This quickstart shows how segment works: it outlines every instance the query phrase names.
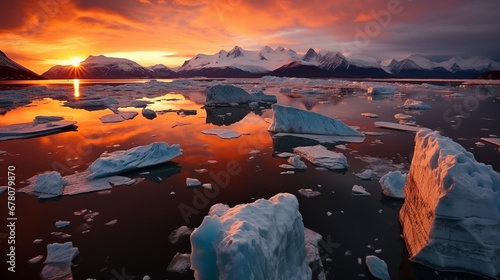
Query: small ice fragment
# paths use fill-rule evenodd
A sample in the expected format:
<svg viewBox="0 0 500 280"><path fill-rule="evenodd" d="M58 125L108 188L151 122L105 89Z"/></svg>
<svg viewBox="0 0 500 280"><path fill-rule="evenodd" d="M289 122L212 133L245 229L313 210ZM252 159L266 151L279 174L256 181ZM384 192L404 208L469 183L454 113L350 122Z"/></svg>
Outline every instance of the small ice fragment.
<svg viewBox="0 0 500 280"><path fill-rule="evenodd" d="M175 195L175 192L173 191L169 193L171 194L169 195Z"/></svg>
<svg viewBox="0 0 500 280"><path fill-rule="evenodd" d="M404 105L400 106L405 109L422 110L428 110L433 108L429 105L421 101L411 99L407 99L404 104Z"/></svg>
<svg viewBox="0 0 500 280"><path fill-rule="evenodd" d="M345 145L341 144L334 146L338 149L342 150L346 150L347 148Z"/></svg>
<svg viewBox="0 0 500 280"><path fill-rule="evenodd" d="M347 249L344 253L344 256L351 256L352 254L352 252L348 250Z"/></svg>
<svg viewBox="0 0 500 280"><path fill-rule="evenodd" d="M201 182L197 179L193 178L186 178L186 183L187 187L197 187L201 186Z"/></svg>
<svg viewBox="0 0 500 280"><path fill-rule="evenodd" d="M199 169L195 169L195 172L200 173L204 173L208 172L208 170L203 168Z"/></svg>
<svg viewBox="0 0 500 280"><path fill-rule="evenodd" d="M382 249L377 249L373 252L377 253L381 253L382 251Z"/></svg>
<svg viewBox="0 0 500 280"><path fill-rule="evenodd" d="M208 163L212 164L217 163L217 160L207 160Z"/></svg>
<svg viewBox="0 0 500 280"><path fill-rule="evenodd" d="M55 225L56 228L61 228L66 227L70 225L70 222L68 221L64 221L60 220L56 222Z"/></svg>
<svg viewBox="0 0 500 280"><path fill-rule="evenodd" d="M141 279L144 280L150 280L151 279L150 276L146 275Z"/></svg>
<svg viewBox="0 0 500 280"><path fill-rule="evenodd" d="M319 191L315 191L311 189L300 189L299 188L298 193L306 197L308 197L308 198L317 196L321 194Z"/></svg>
<svg viewBox="0 0 500 280"><path fill-rule="evenodd" d="M40 262L43 257L43 255L39 255L35 257L34 257L29 260L28 261L29 264L35 264Z"/></svg>
<svg viewBox="0 0 500 280"><path fill-rule="evenodd" d="M360 266L362 263L362 259L361 258L357 258L357 261Z"/></svg>
<svg viewBox="0 0 500 280"><path fill-rule="evenodd" d="M252 149L254 150L249 151L249 154L255 154L260 153L260 150Z"/></svg>
<svg viewBox="0 0 500 280"><path fill-rule="evenodd" d="M371 194L369 192L368 193L364 187L358 185L354 185L352 189L352 195L355 196L370 196Z"/></svg>
<svg viewBox="0 0 500 280"><path fill-rule="evenodd" d="M380 117L376 114L372 113L361 113L361 117L362 116L370 118L377 118Z"/></svg>
<svg viewBox="0 0 500 280"><path fill-rule="evenodd" d="M343 169L348 168L347 159L343 154L330 151L320 144L315 146L304 146L293 148L294 152L303 157L315 165L320 167L324 167L330 169Z"/></svg>
<svg viewBox="0 0 500 280"><path fill-rule="evenodd" d="M279 166L280 168L289 169L294 169L296 168L292 165L288 164L280 164Z"/></svg>
<svg viewBox="0 0 500 280"><path fill-rule="evenodd" d="M202 130L201 133L208 135L215 135L223 139L229 139L238 138L242 135L240 133L234 130L228 129L205 129L207 130Z"/></svg>
<svg viewBox="0 0 500 280"><path fill-rule="evenodd" d="M64 178L61 177L60 173L56 172L57 171L52 171L52 172L41 174L36 177L35 185L34 190L35 194L42 198L49 198L61 195L63 194L63 189L67 182Z"/></svg>
<svg viewBox="0 0 500 280"><path fill-rule="evenodd" d="M301 158L300 155L296 155L291 157L286 160L297 169L307 169L307 168L306 164L302 161L299 159Z"/></svg>
<svg viewBox="0 0 500 280"><path fill-rule="evenodd" d="M287 152L283 152L276 155L279 157L284 158L288 158L292 156L296 156L295 155L294 153Z"/></svg>
<svg viewBox="0 0 500 280"><path fill-rule="evenodd" d="M414 117L410 115L399 113L397 114L395 114L394 117L398 120L414 120Z"/></svg>
<svg viewBox="0 0 500 280"><path fill-rule="evenodd" d="M404 174L399 171L391 171L386 174L380 178L379 182L381 186L384 195L395 198L399 198L404 199L405 197L405 191L404 189L408 175L408 174L404 173Z"/></svg>
<svg viewBox="0 0 500 280"><path fill-rule="evenodd" d="M280 175L292 175L296 173L293 171L283 171L285 172L280 172Z"/></svg>
<svg viewBox="0 0 500 280"><path fill-rule="evenodd" d="M35 239L33 242L33 244L39 244L43 242L43 239Z"/></svg>
<svg viewBox="0 0 500 280"><path fill-rule="evenodd" d="M171 127L174 128L180 126L192 125L191 124L190 122L175 122L173 126Z"/></svg>
<svg viewBox="0 0 500 280"><path fill-rule="evenodd" d="M111 226L116 224L117 223L117 219L115 219L110 221L104 224L107 226Z"/></svg>
<svg viewBox="0 0 500 280"><path fill-rule="evenodd" d="M361 179L364 180L370 180L371 178L373 173L372 170L368 169L360 173L355 173L355 177L356 176Z"/></svg>
<svg viewBox="0 0 500 280"><path fill-rule="evenodd" d="M390 276L389 276L387 264L384 261L377 257L372 255L368 255L370 256L366 256L365 261L370 273L375 277L382 280L390 280Z"/></svg>
<svg viewBox="0 0 500 280"><path fill-rule="evenodd" d="M477 142L475 143L477 147L484 147L485 145L485 144L481 142Z"/></svg>
<svg viewBox="0 0 500 280"><path fill-rule="evenodd" d="M384 87L368 87L367 91L367 95L391 95L396 93L396 90L392 88Z"/></svg>
<svg viewBox="0 0 500 280"><path fill-rule="evenodd" d="M174 245L184 241L189 240L189 237L190 235L193 231L194 230L186 226L181 226L170 233L168 237L170 242L170 243Z"/></svg>
<svg viewBox="0 0 500 280"><path fill-rule="evenodd" d="M87 213L87 209L81 209L83 210L76 211L75 210L74 215L79 216L85 213L86 211Z"/></svg>
<svg viewBox="0 0 500 280"><path fill-rule="evenodd" d="M381 209L379 209L378 212L380 214L384 211Z"/></svg>
<svg viewBox="0 0 500 280"><path fill-rule="evenodd" d="M191 264L190 258L190 254L182 254L178 252L173 258L167 268L167 271L171 272L184 273L190 268Z"/></svg>
<svg viewBox="0 0 500 280"><path fill-rule="evenodd" d="M327 216L331 216L332 214L332 212L328 211L326 212Z"/></svg>
<svg viewBox="0 0 500 280"><path fill-rule="evenodd" d="M206 189L211 190L212 188L212 184L210 183L206 183L202 184L202 187Z"/></svg>

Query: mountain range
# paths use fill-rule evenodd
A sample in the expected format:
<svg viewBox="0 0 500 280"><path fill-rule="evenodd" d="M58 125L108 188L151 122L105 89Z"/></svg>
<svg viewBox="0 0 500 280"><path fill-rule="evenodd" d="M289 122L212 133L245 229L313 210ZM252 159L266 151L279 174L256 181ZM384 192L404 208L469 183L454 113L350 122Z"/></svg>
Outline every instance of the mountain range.
<svg viewBox="0 0 500 280"><path fill-rule="evenodd" d="M38 79L44 79L41 76L22 66L9 58L0 50L0 80L15 80Z"/></svg>
<svg viewBox="0 0 500 280"><path fill-rule="evenodd" d="M500 63L484 57L473 57L466 59L457 56L443 62L434 62L418 54L411 54L401 60L392 59L384 61L358 55L344 55L338 52L318 52L311 48L304 54L300 54L292 50L280 46L274 49L267 46L258 51L249 51L237 46L228 52L223 50L211 55L199 54L188 60L178 67L168 67L162 64L146 67L128 59L107 57L103 55L89 57L80 63L79 67L57 65L51 68L40 76L51 79L98 78L116 79L125 78L169 78L192 77L224 78L241 77L261 77L266 75L296 77L331 77L354 78L474 78L486 72L500 70Z"/></svg>

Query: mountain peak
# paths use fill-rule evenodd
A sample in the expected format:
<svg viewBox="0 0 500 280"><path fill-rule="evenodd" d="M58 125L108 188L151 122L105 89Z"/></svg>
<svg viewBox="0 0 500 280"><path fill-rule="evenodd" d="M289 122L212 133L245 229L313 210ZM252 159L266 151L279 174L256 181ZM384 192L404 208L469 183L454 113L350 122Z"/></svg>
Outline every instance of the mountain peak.
<svg viewBox="0 0 500 280"><path fill-rule="evenodd" d="M319 57L318 53L312 48L311 47L303 57L302 60L309 62L312 61L317 60Z"/></svg>
<svg viewBox="0 0 500 280"><path fill-rule="evenodd" d="M285 51L285 48L283 46L279 45L275 50L275 51L280 52Z"/></svg>
<svg viewBox="0 0 500 280"><path fill-rule="evenodd" d="M244 56L242 48L238 47L240 46L236 46L228 53L227 54L228 59L229 57L236 58L242 56Z"/></svg>

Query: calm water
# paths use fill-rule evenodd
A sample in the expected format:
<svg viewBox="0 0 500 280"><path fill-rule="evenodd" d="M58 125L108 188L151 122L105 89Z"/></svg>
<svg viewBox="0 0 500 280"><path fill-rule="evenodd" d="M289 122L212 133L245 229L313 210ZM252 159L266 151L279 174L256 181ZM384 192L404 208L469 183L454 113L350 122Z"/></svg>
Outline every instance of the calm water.
<svg viewBox="0 0 500 280"><path fill-rule="evenodd" d="M374 99L366 97L366 82L354 81L323 83L310 83L300 80L293 84L240 79L223 81L197 80L171 88L161 86L138 90L144 81L99 81L99 85L88 81L61 81L57 84L45 83L38 93L33 93L32 85L0 84L0 100L16 91L28 93L33 102L4 112L0 117L0 125L29 122L39 115L58 115L77 122L78 130L35 138L0 142L0 149L8 153L0 156L0 166L5 172L8 165L15 165L17 187L26 186L25 180L39 173L56 170L65 175L83 171L102 153L126 149L159 141L181 145L183 155L166 164L125 175L139 180L135 185L114 187L109 191L45 200L23 194L16 194L16 248L17 270L15 274L7 272L5 262L0 266L1 279L39 279L43 263L31 265L26 262L32 257L46 254L46 244L71 241L80 253L74 262L73 279L126 279L141 279L145 274L154 279L193 279L192 273L180 274L167 272L166 267L176 252L190 253L189 241L173 246L168 240L169 232L183 225L197 228L213 203L224 203L231 206L273 196L281 191L297 195L305 226L321 234L323 238L320 248L327 279L362 279L370 277L364 262L365 256L374 254L387 262L392 279L474 279L469 275L438 272L407 261L397 215L404 201L384 197L377 179L389 170L409 168L414 142L412 133L374 128L373 120L394 121L394 113L406 113L414 115L418 125L440 130L473 153L477 160L491 165L500 172L500 153L498 147L487 144L483 147L475 146L479 138L500 135L500 90L495 86L457 87L458 83L443 83L439 86L417 82L397 84L398 91L405 95ZM347 156L350 168L341 172L316 170L309 162L307 170L291 175L280 175L279 165L287 161L274 155L302 145L315 145L314 141L290 137L274 139L267 131L272 112L269 108L256 111L240 108L203 109L204 87L220 82L234 84L249 90L265 89L265 93L278 95L278 103L316 112L339 119L364 131L389 132L382 136L367 136L362 144L346 143L347 150L336 149L334 143L326 146ZM64 101L97 97L101 95L117 98L121 103L138 98L152 102L148 107L157 110L179 109L198 110L196 115L182 116L172 112L161 114L154 120L147 120L140 114L141 108L126 108L140 113L133 120L111 124L101 124L99 117L112 113L109 109L85 110L64 106ZM201 130L223 126L246 134L237 139L223 140L215 136L201 134ZM427 111L406 111L396 108L408 98L422 100L434 108ZM213 183L214 191L187 189L186 177L197 178L203 183ZM354 184L362 185L371 193L371 197L353 197L350 190ZM83 209L99 212L91 223L73 213ZM372 168L376 173L371 181L360 180L353 174ZM321 192L320 196L307 198L297 194L300 188L311 188ZM56 229L54 224L58 219L72 222L68 228ZM1 252L7 252L6 231L0 234ZM63 240L51 234L59 230L72 236ZM370 119L360 116L362 112L377 113L379 119ZM293 94L284 94L279 92L281 87L291 88ZM7 205L7 194L0 195L0 205ZM193 209L190 216L183 215L180 209ZM304 90L320 90L321 94L306 94ZM113 226L103 225L115 218L119 221ZM1 172L0 185L5 185L7 178ZM0 211L0 217L4 222L7 213L6 209ZM200 173L194 170L202 167L210 172ZM43 239L42 244L33 244L34 239ZM190 124L173 127L179 122Z"/></svg>

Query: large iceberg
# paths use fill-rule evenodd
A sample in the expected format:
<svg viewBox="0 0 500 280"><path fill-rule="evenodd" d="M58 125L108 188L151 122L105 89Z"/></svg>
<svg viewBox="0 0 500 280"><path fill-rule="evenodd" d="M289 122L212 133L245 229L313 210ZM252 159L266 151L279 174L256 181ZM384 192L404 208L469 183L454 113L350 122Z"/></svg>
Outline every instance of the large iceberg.
<svg viewBox="0 0 500 280"><path fill-rule="evenodd" d="M253 102L262 103L277 103L277 98L273 95L267 95L262 92L261 91L253 94L250 94L241 88L230 85L217 85L207 88L206 93L206 100L205 105L210 106L229 106L232 104L242 104L249 105Z"/></svg>
<svg viewBox="0 0 500 280"><path fill-rule="evenodd" d="M79 252L77 247L73 247L72 242L67 242L65 243L53 243L47 245L47 256L41 274L42 279L73 279L71 268L72 263L73 259L77 256Z"/></svg>
<svg viewBox="0 0 500 280"><path fill-rule="evenodd" d="M172 159L182 154L179 144L175 144L171 146L164 142L157 142L143 146L139 146L125 151L123 150L117 151L110 153L104 153L95 161L90 165L88 169L92 173L87 177L91 179L108 176L124 172L146 167L168 162Z"/></svg>
<svg viewBox="0 0 500 280"><path fill-rule="evenodd" d="M303 157L318 167L322 167L334 170L340 169L344 169L348 168L347 158L341 153L334 152L327 149L321 145L317 145L315 146L307 146L297 147L293 149L295 153Z"/></svg>
<svg viewBox="0 0 500 280"><path fill-rule="evenodd" d="M415 149L405 189L406 199L399 216L411 260L440 270L463 271L494 277L500 273L500 174L494 171L491 166L477 162L472 154L448 138L427 130L422 130L415 135Z"/></svg>
<svg viewBox="0 0 500 280"><path fill-rule="evenodd" d="M191 265L196 279L237 279L241 280L250 279L311 279L312 275L305 252L304 229L301 215L298 210L299 206L296 197L290 194L280 193L268 200L260 199L252 203L237 205L232 208L222 204L217 204L212 207L200 226L191 235L192 252L191 257Z"/></svg>
<svg viewBox="0 0 500 280"><path fill-rule="evenodd" d="M274 104L273 107L273 120L268 130L272 132L279 133L317 134L343 136L354 136L363 137L363 134L340 121L320 114L291 107Z"/></svg>
<svg viewBox="0 0 500 280"><path fill-rule="evenodd" d="M29 138L34 137L46 135L63 131L76 128L75 124L78 122L72 121L46 121L40 122L40 119L35 119L33 122L12 124L4 126L0 126L0 141L8 140Z"/></svg>

